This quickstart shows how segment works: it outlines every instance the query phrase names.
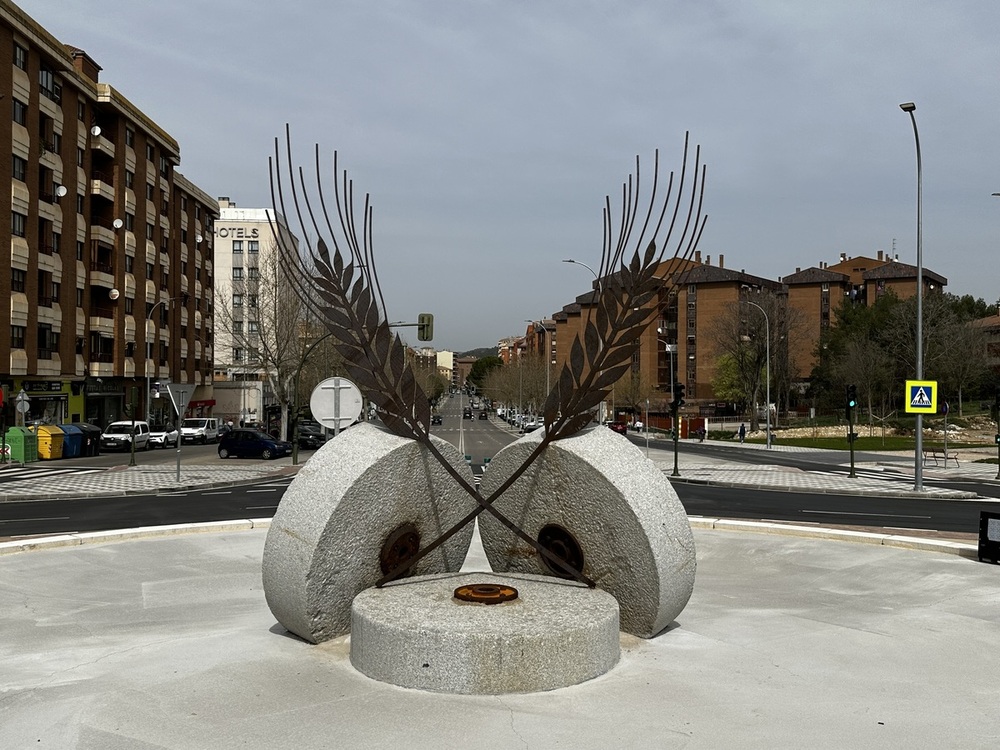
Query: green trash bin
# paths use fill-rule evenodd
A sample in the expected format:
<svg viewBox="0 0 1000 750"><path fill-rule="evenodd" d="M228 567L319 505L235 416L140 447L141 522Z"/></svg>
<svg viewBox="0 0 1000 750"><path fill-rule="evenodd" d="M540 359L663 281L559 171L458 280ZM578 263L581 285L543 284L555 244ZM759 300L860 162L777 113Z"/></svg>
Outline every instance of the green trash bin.
<svg viewBox="0 0 1000 750"><path fill-rule="evenodd" d="M7 428L5 450L8 454L7 459L21 463L34 462L38 460L37 443L37 436L26 428L15 426Z"/></svg>
<svg viewBox="0 0 1000 750"><path fill-rule="evenodd" d="M54 425L43 425L36 426L35 433L37 436L37 447L38 457L45 460L60 459L63 457L63 450L64 432Z"/></svg>

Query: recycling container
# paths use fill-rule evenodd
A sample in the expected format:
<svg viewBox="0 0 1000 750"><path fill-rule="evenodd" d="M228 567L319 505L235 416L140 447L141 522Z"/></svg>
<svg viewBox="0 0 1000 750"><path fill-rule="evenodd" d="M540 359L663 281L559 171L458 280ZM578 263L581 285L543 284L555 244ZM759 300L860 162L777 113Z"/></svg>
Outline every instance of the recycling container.
<svg viewBox="0 0 1000 750"><path fill-rule="evenodd" d="M35 433L37 437L37 449L39 458L45 460L59 459L62 458L64 434L59 428L54 425L44 425L38 425L35 429Z"/></svg>
<svg viewBox="0 0 1000 750"><path fill-rule="evenodd" d="M38 460L37 445L37 436L32 432L24 427L14 426L8 428L6 434L6 446L9 446L9 459L21 463L33 462Z"/></svg>
<svg viewBox="0 0 1000 750"><path fill-rule="evenodd" d="M56 426L64 433L62 452L62 458L76 458L82 455L83 432L76 425L70 424L61 424Z"/></svg>

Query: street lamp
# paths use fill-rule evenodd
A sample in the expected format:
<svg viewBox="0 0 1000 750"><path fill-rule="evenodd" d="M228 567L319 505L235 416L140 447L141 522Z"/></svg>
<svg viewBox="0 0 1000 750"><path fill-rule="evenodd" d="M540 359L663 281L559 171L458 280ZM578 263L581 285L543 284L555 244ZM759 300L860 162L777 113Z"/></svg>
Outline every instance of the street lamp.
<svg viewBox="0 0 1000 750"><path fill-rule="evenodd" d="M760 310L764 317L765 321L766 355L766 440L766 449L771 449L770 394L770 347L769 318L763 307L758 304L746 299L739 300Z"/></svg>
<svg viewBox="0 0 1000 750"><path fill-rule="evenodd" d="M151 388L151 378L149 370L149 364L153 354L153 346L151 341L146 340L147 353L147 357L145 365L146 375L146 391L145 395L146 413L146 421L151 422L151 400L150 396ZM177 296L156 302L151 308L147 316L146 334L148 337L149 327L149 322L151 322L153 314L157 307L164 304L168 304L174 301L183 299L187 295Z"/></svg>
<svg viewBox="0 0 1000 750"><path fill-rule="evenodd" d="M916 108L913 102L899 104L901 110L909 114L913 128L916 151L917 183L917 206L916 251L917 279L916 298L917 302L916 319L916 380L923 380L922 314L923 291L922 254L922 163L918 131L914 113ZM922 455L922 413L918 412L916 416L915 467L915 491L923 491Z"/></svg>

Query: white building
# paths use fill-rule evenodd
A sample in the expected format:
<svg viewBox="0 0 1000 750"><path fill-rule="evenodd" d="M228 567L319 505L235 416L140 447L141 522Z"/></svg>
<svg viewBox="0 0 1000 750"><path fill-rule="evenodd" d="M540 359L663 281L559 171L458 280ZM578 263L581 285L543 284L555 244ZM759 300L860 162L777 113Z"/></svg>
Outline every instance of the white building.
<svg viewBox="0 0 1000 750"><path fill-rule="evenodd" d="M273 227L277 227L287 242L297 246L297 241L288 228L283 216L265 208L240 208L227 197L219 197L219 216L214 225L214 261L216 285L216 321L214 355L215 415L227 421L263 422L265 408L274 401L265 373L261 368L258 350L260 323L255 281L258 277L258 269L266 267L272 254L278 252Z"/></svg>

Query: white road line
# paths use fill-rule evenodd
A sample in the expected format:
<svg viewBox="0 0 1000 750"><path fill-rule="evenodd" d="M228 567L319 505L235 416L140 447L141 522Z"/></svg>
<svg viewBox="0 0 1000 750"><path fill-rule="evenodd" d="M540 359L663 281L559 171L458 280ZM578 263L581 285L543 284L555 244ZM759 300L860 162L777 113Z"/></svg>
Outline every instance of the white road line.
<svg viewBox="0 0 1000 750"><path fill-rule="evenodd" d="M916 518L919 519L929 519L931 516L919 515L906 515L900 514L878 513L849 512L843 511L820 510L802 510L799 512L806 513L838 515L865 516L880 517Z"/></svg>
<svg viewBox="0 0 1000 750"><path fill-rule="evenodd" d="M213 495L226 495L233 494L232 491L221 491L217 492L210 492L202 493L206 496Z"/></svg>
<svg viewBox="0 0 1000 750"><path fill-rule="evenodd" d="M69 517L43 517L39 518L24 518L18 519L0 520L0 524L5 523L15 523L23 521L27 521L34 522L39 521L62 520L69 520Z"/></svg>
<svg viewBox="0 0 1000 750"><path fill-rule="evenodd" d="M266 489L247 490L247 494L256 493L273 493L276 488Z"/></svg>
<svg viewBox="0 0 1000 750"><path fill-rule="evenodd" d="M278 507L277 504L272 506L246 506L245 509L248 510L275 509Z"/></svg>

